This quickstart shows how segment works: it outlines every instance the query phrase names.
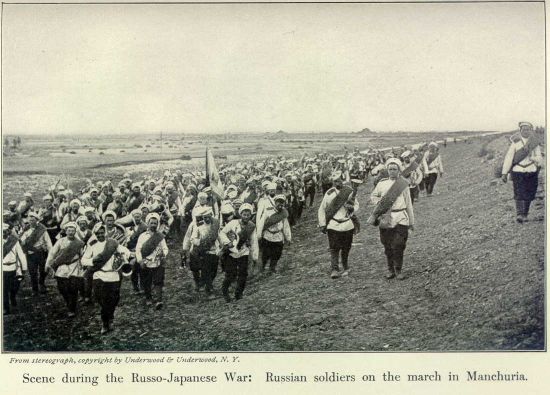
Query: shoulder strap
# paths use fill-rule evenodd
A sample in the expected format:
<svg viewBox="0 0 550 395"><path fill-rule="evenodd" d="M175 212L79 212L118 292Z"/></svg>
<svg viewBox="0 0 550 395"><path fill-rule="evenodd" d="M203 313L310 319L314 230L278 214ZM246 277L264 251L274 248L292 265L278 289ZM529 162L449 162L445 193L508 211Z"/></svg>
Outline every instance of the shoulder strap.
<svg viewBox="0 0 550 395"><path fill-rule="evenodd" d="M160 232L155 232L149 239L145 241L141 248L141 253L143 258L147 257L152 254L160 243L164 238L164 234Z"/></svg>
<svg viewBox="0 0 550 395"><path fill-rule="evenodd" d="M118 247L118 243L115 239L108 238L106 241L105 246L103 251L93 258L92 263L93 261L93 266L94 270L98 270L105 265L114 254Z"/></svg>
<svg viewBox="0 0 550 395"><path fill-rule="evenodd" d="M12 251L16 244L18 240L18 239L15 235L11 234L10 234L7 239L3 244L3 258L4 258Z"/></svg>
<svg viewBox="0 0 550 395"><path fill-rule="evenodd" d="M367 222L376 225L376 222L380 216L390 210L393 205L398 197L409 185L408 181L401 176L394 182L394 183L386 193L381 199L375 207L372 214Z"/></svg>
<svg viewBox="0 0 550 395"><path fill-rule="evenodd" d="M334 198L329 204L325 210L326 221L327 225L332 218L333 218L336 213L347 201L353 190L350 186L343 186L342 188Z"/></svg>
<svg viewBox="0 0 550 395"><path fill-rule="evenodd" d="M37 223L36 227L33 230L29 236L24 240L22 244L23 244L22 247L25 252L32 250L34 245L46 231L46 227L41 223Z"/></svg>
<svg viewBox="0 0 550 395"><path fill-rule="evenodd" d="M524 146L515 152L512 164L514 166L521 162L523 160L530 155L530 154L540 143L538 140L537 136L535 134L531 134L531 135Z"/></svg>

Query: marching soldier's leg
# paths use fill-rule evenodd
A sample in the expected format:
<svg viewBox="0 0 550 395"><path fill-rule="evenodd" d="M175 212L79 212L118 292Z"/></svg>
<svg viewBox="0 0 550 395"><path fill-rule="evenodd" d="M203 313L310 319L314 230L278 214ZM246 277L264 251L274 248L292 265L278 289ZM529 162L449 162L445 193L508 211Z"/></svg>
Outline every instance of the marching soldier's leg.
<svg viewBox="0 0 550 395"><path fill-rule="evenodd" d="M230 256L227 256L224 267L225 272L225 276L224 280L222 284L222 293L227 303L231 301L229 294L229 287L233 281L237 278L237 266L236 259Z"/></svg>
<svg viewBox="0 0 550 395"><path fill-rule="evenodd" d="M15 278L15 271L11 272L8 272L4 271L3 274L3 314L10 314L10 291L13 285L12 284Z"/></svg>
<svg viewBox="0 0 550 395"><path fill-rule="evenodd" d="M154 295L155 308L158 310L163 307L163 291L165 275L165 267L162 265L153 269L153 279L152 279Z"/></svg>
<svg viewBox="0 0 550 395"><path fill-rule="evenodd" d="M37 256L37 254L32 253L27 254L28 270L30 276L31 282L32 291L33 295L38 295L39 289L38 285L39 281L39 276L38 272L39 270L39 266Z"/></svg>
<svg viewBox="0 0 550 395"><path fill-rule="evenodd" d="M393 251L391 245L392 229L380 229L380 239L384 247L384 251L387 259L387 264L389 273L386 276L387 279L391 279L396 276L394 264Z"/></svg>
<svg viewBox="0 0 550 395"><path fill-rule="evenodd" d="M235 292L235 299L237 300L241 299L246 285L248 274L248 256L244 256L237 260L237 286Z"/></svg>

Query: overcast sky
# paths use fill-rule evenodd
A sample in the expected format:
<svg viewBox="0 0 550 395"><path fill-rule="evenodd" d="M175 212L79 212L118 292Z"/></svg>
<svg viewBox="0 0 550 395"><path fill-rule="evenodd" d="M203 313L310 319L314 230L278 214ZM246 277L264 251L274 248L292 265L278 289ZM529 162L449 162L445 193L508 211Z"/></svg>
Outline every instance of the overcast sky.
<svg viewBox="0 0 550 395"><path fill-rule="evenodd" d="M356 131L366 127L375 130L512 130L521 119L544 125L544 11L542 3L478 4L297 4L265 5L3 5L3 133L90 133L269 131Z"/></svg>

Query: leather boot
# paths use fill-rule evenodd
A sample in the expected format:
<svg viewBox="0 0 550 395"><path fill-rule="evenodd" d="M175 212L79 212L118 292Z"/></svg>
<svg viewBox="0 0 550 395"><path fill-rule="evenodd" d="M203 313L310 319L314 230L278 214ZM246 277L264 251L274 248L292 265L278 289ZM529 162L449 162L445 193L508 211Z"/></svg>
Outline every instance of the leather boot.
<svg viewBox="0 0 550 395"><path fill-rule="evenodd" d="M522 223L524 222L523 211L523 200L517 200L515 201L516 205L516 220L518 223Z"/></svg>
<svg viewBox="0 0 550 395"><path fill-rule="evenodd" d="M527 219L531 203L532 202L528 200L524 200L523 203L523 211L524 221L527 221Z"/></svg>

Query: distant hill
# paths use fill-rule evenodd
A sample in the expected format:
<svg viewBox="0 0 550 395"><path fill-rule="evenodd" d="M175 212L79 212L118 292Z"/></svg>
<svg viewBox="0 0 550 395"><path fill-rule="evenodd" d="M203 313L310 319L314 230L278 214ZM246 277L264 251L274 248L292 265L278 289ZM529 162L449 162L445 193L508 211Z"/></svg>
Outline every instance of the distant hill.
<svg viewBox="0 0 550 395"><path fill-rule="evenodd" d="M356 132L358 134L368 134L375 133L369 129L369 128L365 128L360 131Z"/></svg>

